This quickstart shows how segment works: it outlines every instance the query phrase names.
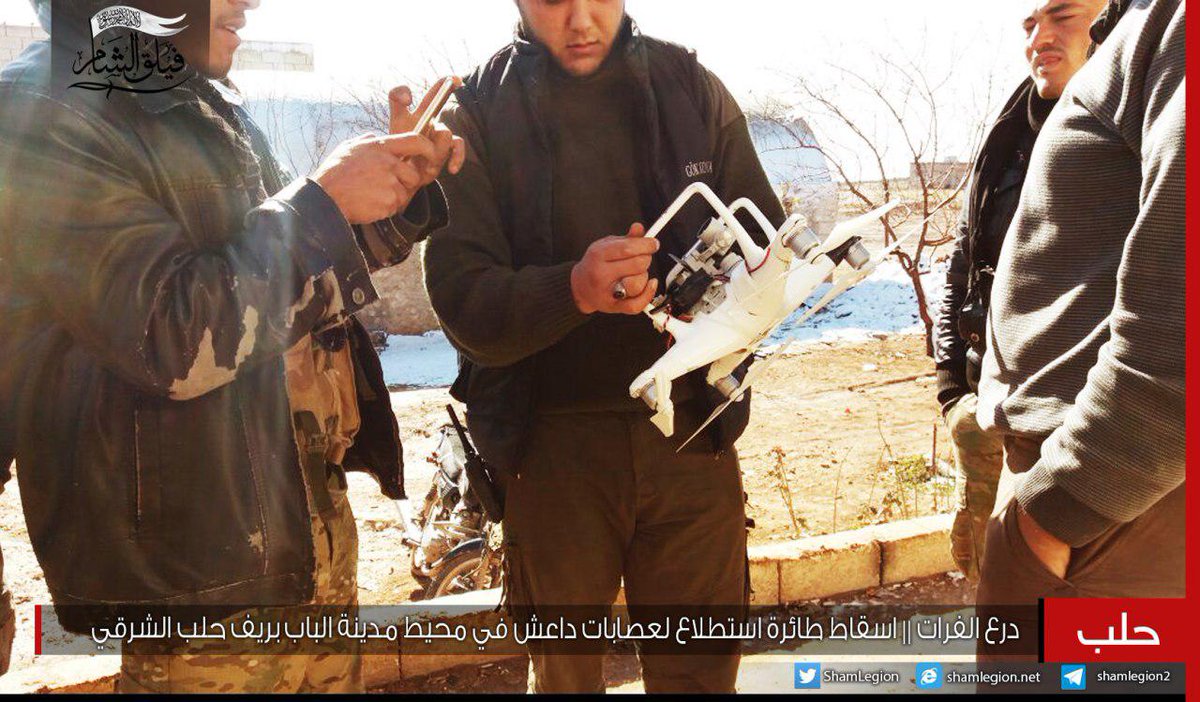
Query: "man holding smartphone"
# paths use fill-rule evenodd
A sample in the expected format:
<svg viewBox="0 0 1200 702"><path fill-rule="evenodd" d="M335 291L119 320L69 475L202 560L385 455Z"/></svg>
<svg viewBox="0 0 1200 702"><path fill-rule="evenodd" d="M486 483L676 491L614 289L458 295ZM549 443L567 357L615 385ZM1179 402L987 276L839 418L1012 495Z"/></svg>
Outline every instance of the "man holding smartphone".
<svg viewBox="0 0 1200 702"><path fill-rule="evenodd" d="M650 621L686 614L724 618L742 613L748 598L744 497L734 443L748 420L748 400L733 406L709 433L676 452L721 399L709 394L702 371L676 383L677 437L668 440L651 424L648 407L627 393L632 380L663 353L668 342L640 312L659 290L658 281L692 245L712 213L693 206L655 241L644 238L645 229L690 182L705 181L727 202L749 196L778 227L785 217L752 146L745 117L722 84L681 47L640 35L620 0L517 0L522 22L517 38L467 79L445 121L469 143L464 171L443 183L455 207L453 220L426 249L426 284L447 335L460 351L461 371L452 393L467 404L470 429L482 455L506 474L505 585L511 609L547 621L604 615L623 584L631 615ZM732 692L739 663L736 643L699 648L647 642L640 649L646 691ZM531 689L538 691L603 691L603 644L531 641Z"/></svg>

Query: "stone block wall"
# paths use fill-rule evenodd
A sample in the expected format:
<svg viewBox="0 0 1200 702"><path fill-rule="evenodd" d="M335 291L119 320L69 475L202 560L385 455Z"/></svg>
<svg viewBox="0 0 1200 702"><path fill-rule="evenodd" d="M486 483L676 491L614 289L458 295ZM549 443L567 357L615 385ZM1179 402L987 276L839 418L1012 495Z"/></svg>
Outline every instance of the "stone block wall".
<svg viewBox="0 0 1200 702"><path fill-rule="evenodd" d="M38 25L20 25L0 24L0 68L14 59L31 43L45 39L48 35Z"/></svg>

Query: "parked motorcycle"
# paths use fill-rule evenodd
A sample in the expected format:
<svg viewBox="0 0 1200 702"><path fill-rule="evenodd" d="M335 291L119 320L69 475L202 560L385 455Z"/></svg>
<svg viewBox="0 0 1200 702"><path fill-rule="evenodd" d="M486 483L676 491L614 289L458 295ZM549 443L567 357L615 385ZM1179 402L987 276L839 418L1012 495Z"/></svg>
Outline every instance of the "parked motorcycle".
<svg viewBox="0 0 1200 702"><path fill-rule="evenodd" d="M475 451L466 432L452 408L448 408L452 423L441 428L437 445L427 460L436 466L431 486L404 539L404 543L412 549L412 575L424 587L423 600L500 586L500 568L503 537L500 522L503 515L492 473Z"/></svg>

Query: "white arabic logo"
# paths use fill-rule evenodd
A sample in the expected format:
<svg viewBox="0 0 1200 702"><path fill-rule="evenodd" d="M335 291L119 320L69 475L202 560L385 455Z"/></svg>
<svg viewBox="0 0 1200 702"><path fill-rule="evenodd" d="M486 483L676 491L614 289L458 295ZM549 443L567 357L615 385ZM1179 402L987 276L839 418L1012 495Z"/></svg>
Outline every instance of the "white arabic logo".
<svg viewBox="0 0 1200 702"><path fill-rule="evenodd" d="M185 30L187 26L174 28L165 25L174 25L186 19L186 14L173 18L163 18L129 6L117 5L102 9L91 18L91 29L93 38L108 29L119 28L133 29L146 34L159 37L173 36Z"/></svg>
<svg viewBox="0 0 1200 702"><path fill-rule="evenodd" d="M1089 646L1094 646L1095 653L1100 653L1102 646L1156 646L1161 644L1158 633L1150 627L1144 626L1138 626L1133 629L1133 634L1148 634L1147 638L1130 639L1128 629L1128 612L1121 612L1121 634L1118 639L1115 635L1115 630L1113 626L1108 627L1108 637L1104 639L1086 639L1082 630L1077 630L1077 637L1080 643Z"/></svg>

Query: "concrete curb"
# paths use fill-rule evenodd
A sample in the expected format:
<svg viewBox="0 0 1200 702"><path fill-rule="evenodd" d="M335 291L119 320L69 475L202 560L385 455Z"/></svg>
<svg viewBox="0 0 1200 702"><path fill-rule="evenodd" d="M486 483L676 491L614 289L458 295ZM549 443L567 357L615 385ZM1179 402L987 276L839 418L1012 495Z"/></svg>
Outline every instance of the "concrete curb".
<svg viewBox="0 0 1200 702"><path fill-rule="evenodd" d="M753 606L781 605L833 596L944 573L956 569L949 548L949 532L952 522L952 515L934 516L871 526L861 529L752 547L749 552ZM465 665L480 665L513 656L413 654L400 653L400 673L403 680ZM453 618L455 624L487 624L501 597L498 589L426 602L435 617L437 605L478 605L480 610Z"/></svg>
<svg viewBox="0 0 1200 702"><path fill-rule="evenodd" d="M949 550L949 532L952 522L952 515L936 515L928 517L871 526L861 529L755 547L750 550L753 605L785 604L832 596L943 573L956 569Z"/></svg>
<svg viewBox="0 0 1200 702"><path fill-rule="evenodd" d="M753 606L771 606L813 600L941 574L955 569L949 550L950 514L870 526L862 529L759 546L749 549ZM118 656L96 656L44 662L0 678L0 693L63 692L110 692L121 662ZM373 688L466 665L480 665L514 657L496 654L463 655L428 653L414 654L398 650L395 655L372 655L364 658L364 678L367 686ZM421 602L421 608L409 615L467 625L486 625L494 619L501 592L497 589Z"/></svg>

